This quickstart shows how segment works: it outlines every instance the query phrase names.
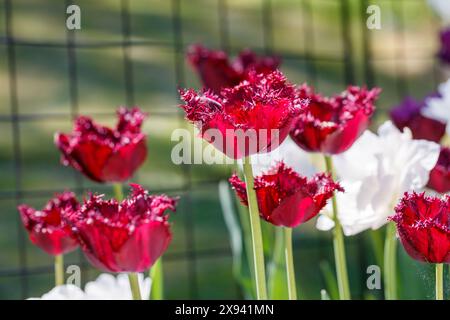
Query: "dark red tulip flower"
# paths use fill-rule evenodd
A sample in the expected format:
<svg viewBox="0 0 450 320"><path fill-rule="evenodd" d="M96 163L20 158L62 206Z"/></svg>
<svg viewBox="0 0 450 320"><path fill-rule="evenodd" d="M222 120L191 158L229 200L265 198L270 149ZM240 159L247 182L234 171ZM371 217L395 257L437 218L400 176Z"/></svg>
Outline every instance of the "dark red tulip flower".
<svg viewBox="0 0 450 320"><path fill-rule="evenodd" d="M163 195L149 195L140 185L132 184L133 192L129 197L120 203L114 199L104 200L102 195L91 195L89 199L85 201L80 210L68 216L68 222L73 226L74 234L78 239L82 249L88 259L95 267L108 272L141 272L150 268L154 263L166 250L172 237L168 220L168 215L164 214L166 210L175 210L176 200Z"/></svg>
<svg viewBox="0 0 450 320"><path fill-rule="evenodd" d="M20 205L18 208L22 221L29 234L30 239L32 243L39 247L50 255L55 256L67 253L75 249L79 245L73 235L70 227L64 222L63 217L70 211L75 211L79 209L79 204L75 196L72 192L65 192L55 196L55 198L51 199L42 210L36 210L24 204Z"/></svg>
<svg viewBox="0 0 450 320"><path fill-rule="evenodd" d="M434 168L431 170L427 187L428 187L440 193L445 193L450 191L450 148L446 147L441 147L440 155L436 164Z"/></svg>
<svg viewBox="0 0 450 320"><path fill-rule="evenodd" d="M146 137L141 131L141 125L146 116L138 107L129 110L125 108L119 108L118 113L118 125L113 129L96 124L91 118L83 116L78 117L75 123L73 132L69 134L56 133L55 138L55 143L62 153L62 163L67 166L70 165L91 179L97 182L122 182L130 178L138 167L143 163L147 156Z"/></svg>
<svg viewBox="0 0 450 320"><path fill-rule="evenodd" d="M200 136L231 158L237 159L260 152L268 152L279 146L285 139L289 133L293 120L307 107L307 101L298 98L292 85L288 83L283 74L279 70L266 75L251 73L247 79L235 87L223 89L220 97L208 90L201 93L191 90L180 90L181 99L186 103L180 106L186 111L186 118L195 124L200 131Z"/></svg>
<svg viewBox="0 0 450 320"><path fill-rule="evenodd" d="M343 191L339 184L334 182L329 176L323 173L317 175L310 179L301 176L283 163L284 162L280 162L266 173L255 178L254 188L256 192L259 210L261 218L277 226L295 227L309 220L318 214L321 209L325 206L328 199L332 197L335 191ZM238 175L233 175L229 180L243 204L248 205L247 200L247 195L245 182L239 179Z"/></svg>
<svg viewBox="0 0 450 320"><path fill-rule="evenodd" d="M442 198L427 196L423 193L412 193L406 193L395 209L396 214L389 218L397 224L397 230L401 241L407 253L414 259L425 262L432 263L450 263L450 196L445 196Z"/></svg>
<svg viewBox="0 0 450 320"><path fill-rule="evenodd" d="M398 129L402 130L407 126L411 131L414 139L423 139L436 142L439 142L445 134L446 124L430 118L424 117L421 113L422 108L425 107L424 101L417 101L412 98L408 97L403 100L401 104L392 109L390 113L391 118Z"/></svg>
<svg viewBox="0 0 450 320"><path fill-rule="evenodd" d="M450 63L450 27L446 29L442 30L440 34L440 41L441 45L440 49L438 53L438 56L443 63L448 64Z"/></svg>
<svg viewBox="0 0 450 320"><path fill-rule="evenodd" d="M205 87L211 90L216 94L220 94L222 88L234 87L247 78L249 72L253 71L266 74L276 70L280 63L280 59L272 56L262 57L258 57L255 53L248 49L241 52L234 61L230 61L226 53L220 50L210 50L200 45L197 44L189 46L187 56L189 62L198 73Z"/></svg>
<svg viewBox="0 0 450 320"><path fill-rule="evenodd" d="M370 90L354 86L350 86L340 95L329 98L324 97L319 94L314 93L313 89L303 84L299 89L299 97L310 101L309 106L306 112L300 115L294 124L290 134L292 138L302 149L312 152L320 152L328 155L341 153L349 149L356 140L368 126L370 118L374 111L374 102L377 98L381 90L377 88Z"/></svg>

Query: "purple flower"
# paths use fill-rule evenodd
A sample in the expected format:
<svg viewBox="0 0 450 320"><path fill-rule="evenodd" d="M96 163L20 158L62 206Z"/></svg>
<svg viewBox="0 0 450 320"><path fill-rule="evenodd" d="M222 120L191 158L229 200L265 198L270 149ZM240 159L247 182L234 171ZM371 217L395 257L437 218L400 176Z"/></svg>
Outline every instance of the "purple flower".
<svg viewBox="0 0 450 320"><path fill-rule="evenodd" d="M439 53L438 51L438 56L441 60L442 62L446 64L450 64L450 28L445 28L447 29L443 29L440 33L440 37L441 47Z"/></svg>
<svg viewBox="0 0 450 320"><path fill-rule="evenodd" d="M445 124L439 121L425 117L421 113L422 108L425 107L424 101L418 101L410 97L407 97L398 105L391 110L390 115L391 118L398 129L402 130L406 127L410 129L414 139L423 139L436 142L439 142L445 134ZM435 96L434 94L428 97Z"/></svg>

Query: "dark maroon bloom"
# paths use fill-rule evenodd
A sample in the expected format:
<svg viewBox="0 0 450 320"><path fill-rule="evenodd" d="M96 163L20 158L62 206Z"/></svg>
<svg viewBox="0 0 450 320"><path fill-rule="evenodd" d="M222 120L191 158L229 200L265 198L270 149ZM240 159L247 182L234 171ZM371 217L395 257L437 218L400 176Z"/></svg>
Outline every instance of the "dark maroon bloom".
<svg viewBox="0 0 450 320"><path fill-rule="evenodd" d="M322 208L326 205L327 200L333 196L334 191L343 191L343 189L326 174L318 174L310 179L301 176L281 162L268 172L255 178L254 188L257 195L258 205L261 218L277 226L295 227L309 220L318 214ZM245 182L239 179L238 175L233 175L229 180L243 204L248 205L247 200L247 195Z"/></svg>
<svg viewBox="0 0 450 320"><path fill-rule="evenodd" d="M187 90L180 90L181 98L186 102L181 107L185 110L187 119L196 124L203 138L231 158L238 159L255 153L271 151L277 147L283 142L289 133L293 120L307 106L307 101L297 98L294 87L288 82L281 72L276 71L267 75L251 73L248 78L236 87L223 89L221 96L215 95L209 91L198 93L191 89Z"/></svg>
<svg viewBox="0 0 450 320"><path fill-rule="evenodd" d="M377 88L370 90L354 86L350 86L340 95L329 98L324 97L319 94L314 93L313 89L303 84L299 89L299 97L310 101L309 107L306 112L300 115L294 124L290 134L292 138L302 149L312 152L320 152L326 154L339 154L349 149L356 140L368 126L370 118L374 111L374 102L377 98L381 90Z"/></svg>
<svg viewBox="0 0 450 320"><path fill-rule="evenodd" d="M168 220L168 215L163 214L167 210L175 210L176 200L163 195L150 195L138 185L132 184L133 191L131 196L119 203L115 199L103 200L103 195L91 195L78 212L71 214L67 218L74 231L88 260L96 267L104 271L113 272L141 272L150 268L154 263L167 249L172 237Z"/></svg>
<svg viewBox="0 0 450 320"><path fill-rule="evenodd" d="M431 170L427 187L428 187L440 193L445 193L450 191L450 148L445 147L441 147L441 149L439 157L435 167Z"/></svg>
<svg viewBox="0 0 450 320"><path fill-rule="evenodd" d="M248 49L241 52L234 61L230 61L226 53L219 50L210 50L200 45L196 44L189 47L187 55L188 60L193 67L199 74L203 83L206 88L211 90L216 94L220 94L221 89L238 85L242 81L246 79L250 71L267 74L276 70L280 63L280 59L272 56L264 57L258 57L255 53Z"/></svg>
<svg viewBox="0 0 450 320"><path fill-rule="evenodd" d="M423 101L420 102L408 97L403 100L401 104L392 109L390 113L391 118L398 129L402 130L407 126L411 131L414 139L423 139L436 142L439 142L445 134L446 124L436 120L425 117L420 113L425 104Z"/></svg>
<svg viewBox="0 0 450 320"><path fill-rule="evenodd" d="M307 151L314 152L321 152L325 154L338 154L348 150L364 131L368 127L369 121L375 109L374 102L377 98L381 90L378 87L371 90L354 86L350 86L340 95L328 98L315 93L312 88L302 84L298 91L299 97L310 101L309 106L306 112L300 115L294 124L290 134L292 138L298 146Z"/></svg>
<svg viewBox="0 0 450 320"><path fill-rule="evenodd" d="M71 228L64 223L63 216L69 212L79 210L79 204L75 196L72 192L65 192L61 194L56 194L55 198L51 199L41 211L40 211L23 204L18 207L22 222L29 234L30 239L32 243L39 247L47 253L54 256L67 253L75 249L79 245L71 232Z"/></svg>
<svg viewBox="0 0 450 320"><path fill-rule="evenodd" d="M438 51L438 56L443 63L448 64L450 63L450 28L446 28L440 32L440 42L441 46L439 52Z"/></svg>
<svg viewBox="0 0 450 320"><path fill-rule="evenodd" d="M141 125L146 116L139 108L134 108L130 110L123 108L119 108L118 113L118 123L115 129L113 129L96 124L91 118L83 116L78 117L75 123L73 132L69 134L56 133L55 138L55 143L62 153L62 163L67 166L69 165L81 172L91 179L98 182L121 182L130 178L138 167L143 163L147 156L146 137L141 131Z"/></svg>
<svg viewBox="0 0 450 320"><path fill-rule="evenodd" d="M413 258L417 260L432 263L450 263L450 196L445 196L442 198L426 196L424 193L419 194L415 193L406 193L395 209L396 214L389 218L397 224L397 230L403 245L407 253Z"/></svg>

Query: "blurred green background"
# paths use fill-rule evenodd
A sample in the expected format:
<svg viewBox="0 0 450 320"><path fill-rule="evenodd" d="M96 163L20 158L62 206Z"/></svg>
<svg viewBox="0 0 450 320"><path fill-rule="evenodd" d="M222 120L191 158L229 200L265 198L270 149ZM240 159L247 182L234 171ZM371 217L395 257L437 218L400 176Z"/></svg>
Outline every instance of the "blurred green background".
<svg viewBox="0 0 450 320"><path fill-rule="evenodd" d="M197 42L213 48L223 48L234 54L246 47L261 53L275 53L283 58L282 70L293 83L309 82L326 94L344 90L347 80L359 85L367 83L383 88L373 126L386 119L388 110L407 94L420 98L435 89L441 77L435 54L438 44L439 22L423 0L348 1L330 0L172 0L121 0L69 1L81 7L82 29L70 32L76 44L74 51L76 66L69 57L67 46L68 33L65 27L66 2L61 0L12 0L11 20L8 19L4 0L0 4L0 172L0 299L15 299L41 295L51 289L53 281L51 259L29 242L19 222L16 207L18 202L42 207L55 191L67 189L96 191L110 194L110 186L95 184L59 164L59 154L53 143L54 131L70 131L73 114L92 115L99 122L112 125L115 120L113 113L117 106L127 104L131 99L150 115L143 128L148 138L148 160L133 180L143 184L152 192L167 192L181 197L177 213L172 215L174 240L165 257L166 298L242 298L243 294L232 275L232 257L228 234L219 203L217 182L230 176L233 166L178 166L171 163L170 152L175 143L170 140L173 129L183 127L188 128L178 107L177 86L200 87L197 77L185 62L183 50L191 43ZM294 231L295 259L300 298L318 299L326 283L319 264L333 261L330 234L316 231L313 220ZM368 291L366 287L366 267L375 263L369 234L346 238L352 291L355 298L381 298L381 290ZM400 250L399 273L402 299L433 297L433 270L412 261ZM382 30L368 30L365 26L366 4L378 4L381 9ZM17 87L17 115L11 112L11 76L15 70ZM97 272L83 262L82 282L95 279ZM129 9L130 38L124 39L123 8ZM69 93L74 84L69 76L70 69L76 73L77 104ZM14 39L13 59L6 42L8 22ZM79 251L67 256L67 263L79 264L83 259ZM130 41L125 50L122 44L124 40ZM126 91L127 85L132 86L132 91Z"/></svg>

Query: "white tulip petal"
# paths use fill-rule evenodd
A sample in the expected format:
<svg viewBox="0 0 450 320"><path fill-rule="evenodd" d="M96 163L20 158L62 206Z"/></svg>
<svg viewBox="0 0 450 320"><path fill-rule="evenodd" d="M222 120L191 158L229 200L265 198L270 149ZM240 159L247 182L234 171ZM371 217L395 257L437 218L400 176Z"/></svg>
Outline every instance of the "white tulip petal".
<svg viewBox="0 0 450 320"><path fill-rule="evenodd" d="M369 229L378 229L388 222L388 217L394 213L394 207L404 192L413 190L419 191L427 184L429 173L436 163L441 149L437 143L421 140L413 140L410 130L399 131L389 120L378 129L378 135L366 131L347 152L334 157L335 166L339 181L346 191L337 195L338 205L338 215L345 235L353 235Z"/></svg>
<svg viewBox="0 0 450 320"><path fill-rule="evenodd" d="M116 277L110 274L105 273L98 276L96 280L87 283L84 291L77 286L69 284L56 287L44 295L40 298L29 298L32 300L132 300L132 295L127 274L120 274ZM151 278L144 278L143 274L139 274L138 278L141 291L141 295L143 299L148 299L151 288Z"/></svg>
<svg viewBox="0 0 450 320"><path fill-rule="evenodd" d="M288 137L280 146L273 151L268 153L259 153L251 156L253 174L255 177L265 172L266 172L278 162L283 161L288 166L301 175L308 177L312 177L318 171L312 163L311 164L310 154L306 152L299 147ZM239 158L238 163L242 170L242 160Z"/></svg>
<svg viewBox="0 0 450 320"><path fill-rule="evenodd" d="M316 228L319 230L323 231L327 231L333 229L335 224L333 220L327 216L322 214L320 214L316 222Z"/></svg>
<svg viewBox="0 0 450 320"><path fill-rule="evenodd" d="M450 21L450 1L446 0L428 0L428 2L430 6L435 12L445 23L449 23Z"/></svg>
<svg viewBox="0 0 450 320"><path fill-rule="evenodd" d="M61 285L54 288L40 298L31 298L28 300L85 300L85 295L83 291L78 287L74 285L70 284L66 285Z"/></svg>

